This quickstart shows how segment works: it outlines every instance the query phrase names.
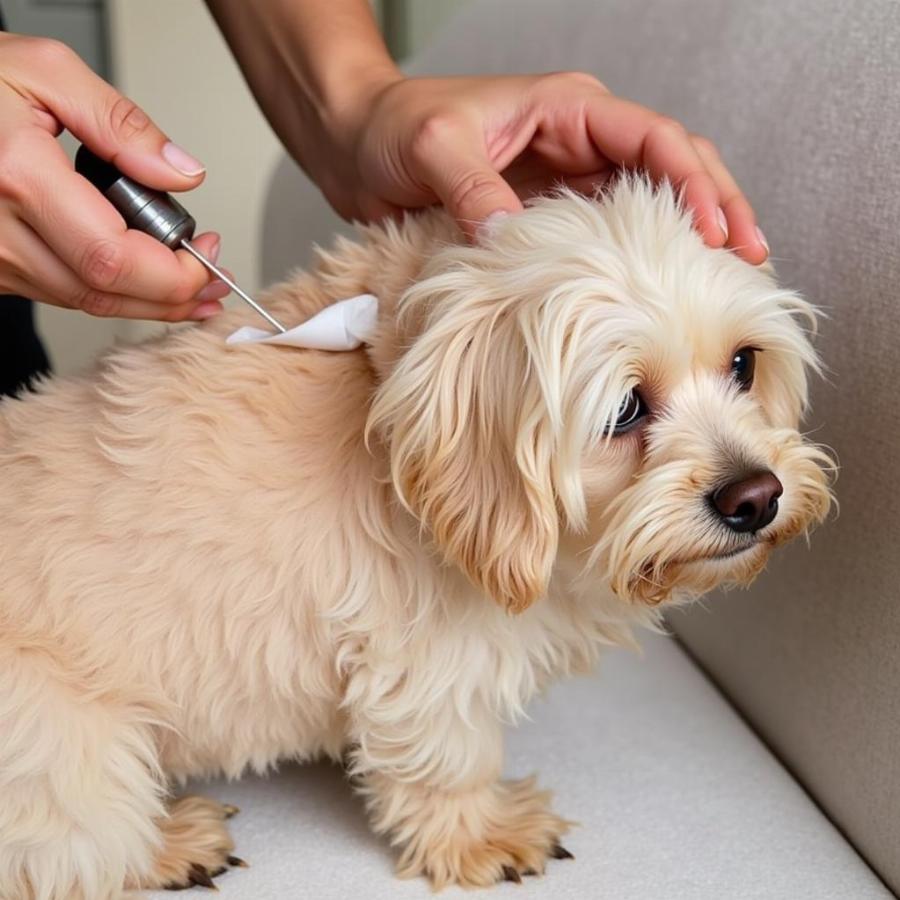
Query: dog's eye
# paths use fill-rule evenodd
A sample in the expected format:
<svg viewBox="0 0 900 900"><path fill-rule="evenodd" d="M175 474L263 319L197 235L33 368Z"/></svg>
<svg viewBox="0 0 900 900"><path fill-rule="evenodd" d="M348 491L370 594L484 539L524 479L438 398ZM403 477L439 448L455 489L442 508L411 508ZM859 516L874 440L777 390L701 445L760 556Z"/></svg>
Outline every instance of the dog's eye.
<svg viewBox="0 0 900 900"><path fill-rule="evenodd" d="M731 364L731 371L734 378L741 390L749 390L753 383L755 367L755 359L756 351L752 348L747 347L739 349L734 355Z"/></svg>
<svg viewBox="0 0 900 900"><path fill-rule="evenodd" d="M612 430L612 434L621 434L633 428L648 412L647 406L639 393L632 389L624 398L618 410L614 426Z"/></svg>

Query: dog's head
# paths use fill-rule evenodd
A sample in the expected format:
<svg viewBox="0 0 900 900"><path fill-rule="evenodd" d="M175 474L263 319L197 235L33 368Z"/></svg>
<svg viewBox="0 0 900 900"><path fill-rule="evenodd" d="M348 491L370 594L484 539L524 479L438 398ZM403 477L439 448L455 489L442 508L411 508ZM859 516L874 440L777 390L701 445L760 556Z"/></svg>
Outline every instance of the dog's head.
<svg viewBox="0 0 900 900"><path fill-rule="evenodd" d="M545 592L561 542L577 547L591 570L607 577L614 591L630 602L657 604L676 594L698 594L724 582L747 583L763 567L770 549L821 521L829 508L828 457L796 431L807 397L806 369L817 364L807 334L814 324L813 309L796 294L778 287L768 269L749 266L730 252L706 248L668 187L654 189L644 180L624 178L594 201L568 192L537 201L524 212L500 221L478 247L452 246L439 251L401 302L401 318L416 335L375 396L369 425L385 436L397 491L446 556L510 611L522 611Z"/></svg>

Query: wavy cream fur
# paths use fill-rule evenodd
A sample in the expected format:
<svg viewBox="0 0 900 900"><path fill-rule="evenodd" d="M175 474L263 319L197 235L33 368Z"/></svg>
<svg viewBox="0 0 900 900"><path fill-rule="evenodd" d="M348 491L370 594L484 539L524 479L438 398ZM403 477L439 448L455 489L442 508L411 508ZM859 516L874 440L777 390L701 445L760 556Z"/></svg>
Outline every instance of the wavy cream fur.
<svg viewBox="0 0 900 900"><path fill-rule="evenodd" d="M764 272L702 245L669 189L625 180L593 201L563 192L499 223L479 247L465 246L446 216L436 211L361 233L359 242L338 241L313 270L273 289L266 302L290 326L334 299L370 290L382 299L378 335L369 351L335 354L271 347L226 348L222 338L249 317L242 310L140 347L115 350L86 377L49 382L36 395L0 405L0 572L0 900L107 900L128 885L156 886L181 877L195 833L198 854L225 840L207 803L178 806L178 853L170 852L175 809L166 805L169 786L192 775L266 770L281 760L347 756L379 831L400 848L402 873L427 873L435 883L490 884L508 868L539 870L566 826L531 782L501 783L502 729L550 679L590 668L603 644L629 642L631 626L656 624L658 602L753 577L772 546L821 520L828 506L824 455L796 433L813 356L802 321L811 308ZM701 559L726 549L730 537L711 524L702 497L737 468L770 465L785 485L783 510L759 546L728 562ZM626 390L639 384L655 413L641 431L612 439L607 432ZM748 343L761 348L756 386L740 394L727 376L732 353Z"/></svg>

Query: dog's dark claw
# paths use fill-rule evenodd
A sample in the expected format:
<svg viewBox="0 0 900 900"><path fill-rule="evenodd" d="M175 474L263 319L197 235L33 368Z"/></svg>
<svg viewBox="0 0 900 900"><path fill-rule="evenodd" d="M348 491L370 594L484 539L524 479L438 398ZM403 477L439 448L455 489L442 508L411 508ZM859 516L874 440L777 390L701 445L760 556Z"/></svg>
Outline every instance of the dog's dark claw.
<svg viewBox="0 0 900 900"><path fill-rule="evenodd" d="M502 868L503 876L504 880L516 883L521 884L522 879L518 871L513 866L504 865Z"/></svg>
<svg viewBox="0 0 900 900"><path fill-rule="evenodd" d="M241 858L234 856L228 856L227 859L228 864L233 867L237 867L248 868L249 864Z"/></svg>
<svg viewBox="0 0 900 900"><path fill-rule="evenodd" d="M522 872L522 875L528 877L536 876L539 874L536 870L532 868L528 868Z"/></svg>
<svg viewBox="0 0 900 900"><path fill-rule="evenodd" d="M230 804L223 804L222 808L226 819L230 819L236 815L240 812L240 808L234 805Z"/></svg>
<svg viewBox="0 0 900 900"><path fill-rule="evenodd" d="M218 890L205 866L197 864L192 864L189 876L189 884L202 886L214 890Z"/></svg>
<svg viewBox="0 0 900 900"><path fill-rule="evenodd" d="M214 882L213 878L218 877L228 871L227 866L222 866L211 872L207 867L194 862L191 866L187 876L187 882L183 884L167 884L164 889L170 891L179 891L198 886L216 891L220 890ZM246 867L247 863L237 857L229 856L227 860L229 865Z"/></svg>
<svg viewBox="0 0 900 900"><path fill-rule="evenodd" d="M557 843L551 849L550 855L555 859L559 860L566 859L575 859L574 855L569 851Z"/></svg>

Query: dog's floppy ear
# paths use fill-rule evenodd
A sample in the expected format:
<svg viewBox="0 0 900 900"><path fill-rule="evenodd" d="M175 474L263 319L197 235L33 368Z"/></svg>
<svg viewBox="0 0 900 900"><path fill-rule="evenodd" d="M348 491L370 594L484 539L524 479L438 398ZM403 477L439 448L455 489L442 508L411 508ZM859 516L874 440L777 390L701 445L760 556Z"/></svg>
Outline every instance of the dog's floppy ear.
<svg viewBox="0 0 900 900"><path fill-rule="evenodd" d="M556 554L559 523L550 472L550 452L539 386L530 379L528 357L513 324L483 305L458 299L430 313L425 327L380 387L370 415L369 430L379 432L389 447L393 481L402 500L429 531L447 560L459 566L475 584L511 612L522 612L545 592Z"/></svg>

